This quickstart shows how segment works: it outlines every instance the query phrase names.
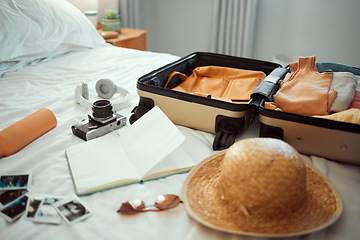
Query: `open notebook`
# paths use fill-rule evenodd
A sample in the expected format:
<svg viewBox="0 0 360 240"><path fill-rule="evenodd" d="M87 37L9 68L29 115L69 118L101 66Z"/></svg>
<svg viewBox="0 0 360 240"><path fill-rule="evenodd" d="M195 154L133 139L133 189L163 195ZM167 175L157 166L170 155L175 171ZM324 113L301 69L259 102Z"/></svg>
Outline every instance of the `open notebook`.
<svg viewBox="0 0 360 240"><path fill-rule="evenodd" d="M69 147L65 152L75 189L76 195L85 195L100 191L143 181L151 180L179 173L187 172L193 167L195 163L181 147L181 143L184 141L185 137L158 107L155 107L139 119L132 125L125 129L121 129L120 134L113 132L101 137Z"/></svg>

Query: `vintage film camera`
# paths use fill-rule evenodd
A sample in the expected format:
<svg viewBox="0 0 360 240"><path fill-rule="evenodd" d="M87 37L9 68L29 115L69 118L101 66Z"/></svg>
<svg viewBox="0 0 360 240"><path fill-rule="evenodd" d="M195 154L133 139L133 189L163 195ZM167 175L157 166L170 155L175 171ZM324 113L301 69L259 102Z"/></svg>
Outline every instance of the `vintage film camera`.
<svg viewBox="0 0 360 240"><path fill-rule="evenodd" d="M71 127L73 134L77 136L86 141L102 136L110 132L120 128L126 125L126 117L119 114L113 112L111 102L107 100L98 100L93 103L92 108L92 114L88 114L88 120L85 119L79 123L76 124Z"/></svg>

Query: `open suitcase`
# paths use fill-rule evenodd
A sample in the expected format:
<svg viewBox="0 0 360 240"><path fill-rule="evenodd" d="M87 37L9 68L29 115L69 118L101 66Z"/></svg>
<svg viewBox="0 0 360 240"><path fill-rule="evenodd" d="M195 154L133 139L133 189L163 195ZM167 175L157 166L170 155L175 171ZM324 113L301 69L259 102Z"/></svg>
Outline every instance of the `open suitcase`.
<svg viewBox="0 0 360 240"><path fill-rule="evenodd" d="M264 103L272 100L272 96L277 92L280 80L290 71L289 67L283 68L279 65L274 63L213 53L196 52L158 69L139 78L137 85L140 100L138 106L133 109L130 123L134 122L154 106L158 105L170 119L176 124L208 132L215 133L213 145L214 150L227 148L235 141L235 137L245 131L259 113L260 127L259 136L278 138L287 142L297 149L301 153L320 156L331 159L360 165L360 125L324 119L298 114L278 111L265 108ZM261 71L267 76L251 95L251 100L243 104L226 102L171 90L171 89L181 82L172 81L172 86L164 89L168 76L174 71L179 71L189 76L196 67L209 65ZM318 71L323 72L328 70L337 71L348 71L360 76L360 69L335 63L317 63Z"/></svg>
<svg viewBox="0 0 360 240"><path fill-rule="evenodd" d="M254 117L256 110L251 104L245 103L234 103L211 99L186 93L170 90L180 83L180 79L171 81L168 88L164 88L169 75L174 71L182 72L187 75L191 75L192 71L196 68L202 66L216 66L261 71L268 75L275 69L281 66L274 63L230 56L218 54L197 52L189 55L154 71L140 78L137 83L138 92L140 99L138 106L133 110L133 114L130 118L130 123L134 122L154 106L156 105L176 124L185 126L215 134L213 149L216 150L227 148L235 141L235 137L243 132L249 125Z"/></svg>

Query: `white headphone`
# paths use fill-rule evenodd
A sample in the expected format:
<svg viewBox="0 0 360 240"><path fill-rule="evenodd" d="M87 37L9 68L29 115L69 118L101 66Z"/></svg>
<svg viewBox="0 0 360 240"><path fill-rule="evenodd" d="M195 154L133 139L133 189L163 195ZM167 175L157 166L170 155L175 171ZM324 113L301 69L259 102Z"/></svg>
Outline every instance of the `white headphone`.
<svg viewBox="0 0 360 240"><path fill-rule="evenodd" d="M117 86L109 79L101 79L97 81L95 88L97 93L99 97L105 99L109 99L116 93L121 96L116 97L121 99L116 101L112 102L113 110L116 111L126 108L130 105L130 95L128 91L123 88ZM87 83L82 83L75 87L75 96L76 102L83 106L87 108L91 108L93 103L92 101L89 101L89 96L88 87Z"/></svg>

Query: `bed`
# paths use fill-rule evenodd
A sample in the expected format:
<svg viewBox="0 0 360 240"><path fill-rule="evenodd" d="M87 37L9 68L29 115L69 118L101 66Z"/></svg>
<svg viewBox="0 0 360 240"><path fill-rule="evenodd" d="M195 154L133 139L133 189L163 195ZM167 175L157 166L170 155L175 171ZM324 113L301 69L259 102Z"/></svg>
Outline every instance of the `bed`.
<svg viewBox="0 0 360 240"><path fill-rule="evenodd" d="M6 0L0 2L0 76L0 131L43 107L50 109L57 118L57 126L16 153L7 157L0 158L0 174L12 174L31 173L33 178L29 194L41 196L73 196L75 192L64 151L69 147L84 141L73 135L70 127L85 118L90 110L76 103L74 93L75 86L83 82L88 82L90 98L96 95L94 87L98 79L109 78L117 85L129 91L131 97L130 106L118 112L129 119L131 111L138 103L136 84L138 77L180 58L174 55L114 47L104 41L83 14L67 2L62 0L40 0L36 1ZM182 204L168 211L142 213L134 216L124 216L117 213L121 203L133 199L141 199L148 205L152 205L157 195L168 194L180 195L187 173L175 175L141 184L134 184L79 197L94 212L91 217L78 223L70 225L63 221L59 224L34 223L25 220L23 216L11 223L0 217L0 239L8 240L35 239L189 239L249 239L245 236L220 232L206 227L189 217ZM323 230L292 239L360 239L359 223L360 219L360 167L308 155L309 160L334 183L342 196L344 207L343 213L336 223ZM185 127L177 126L186 138L182 146L194 161L199 162L214 153L212 146L214 135ZM259 123L257 119L245 133L236 140L258 136Z"/></svg>

